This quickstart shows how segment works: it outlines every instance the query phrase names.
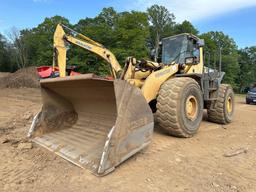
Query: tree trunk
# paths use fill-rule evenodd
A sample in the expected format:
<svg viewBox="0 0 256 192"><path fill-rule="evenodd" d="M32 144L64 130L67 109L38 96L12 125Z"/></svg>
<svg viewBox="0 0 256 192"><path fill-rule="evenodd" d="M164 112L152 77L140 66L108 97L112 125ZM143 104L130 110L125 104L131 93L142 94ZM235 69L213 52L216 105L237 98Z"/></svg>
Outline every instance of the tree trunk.
<svg viewBox="0 0 256 192"><path fill-rule="evenodd" d="M154 61L157 62L159 53L159 40L160 36L159 38L159 33L157 30L156 34L155 45L155 50Z"/></svg>

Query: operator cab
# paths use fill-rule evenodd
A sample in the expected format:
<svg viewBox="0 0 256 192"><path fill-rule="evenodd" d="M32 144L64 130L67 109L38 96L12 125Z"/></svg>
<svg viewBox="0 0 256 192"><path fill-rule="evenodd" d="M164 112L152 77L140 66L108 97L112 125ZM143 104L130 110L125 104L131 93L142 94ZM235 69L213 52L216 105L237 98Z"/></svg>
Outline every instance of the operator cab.
<svg viewBox="0 0 256 192"><path fill-rule="evenodd" d="M200 61L200 49L204 44L203 40L201 40L195 36L190 34L184 33L186 34L182 34L174 36L169 37L162 39L162 63L165 64L171 64L175 62L175 63L182 64L198 64Z"/></svg>

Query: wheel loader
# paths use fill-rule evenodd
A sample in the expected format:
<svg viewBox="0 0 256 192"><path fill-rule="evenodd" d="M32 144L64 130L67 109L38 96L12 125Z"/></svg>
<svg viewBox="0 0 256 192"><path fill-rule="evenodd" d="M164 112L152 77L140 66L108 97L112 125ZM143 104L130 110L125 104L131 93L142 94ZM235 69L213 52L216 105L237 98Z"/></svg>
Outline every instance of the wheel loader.
<svg viewBox="0 0 256 192"><path fill-rule="evenodd" d="M142 59L138 60L132 57L128 57L122 68L114 54L99 43L59 23L54 34L53 75L49 78L40 80L43 105L41 111L35 115L31 126L28 135L34 142L50 150L69 161L83 168L87 168L96 175L102 176L111 172L121 163L150 144L154 127L154 119L165 132L173 136L188 138L196 134L202 120L204 108L206 110L210 121L222 124L231 123L234 111L234 94L230 85L220 84L225 73L204 66L203 40L191 34L184 33L162 39L161 63ZM74 44L101 57L110 67L110 73L113 78L100 77L93 74L84 74L72 76L67 75L66 55L69 44ZM59 71L54 71L57 66Z"/></svg>

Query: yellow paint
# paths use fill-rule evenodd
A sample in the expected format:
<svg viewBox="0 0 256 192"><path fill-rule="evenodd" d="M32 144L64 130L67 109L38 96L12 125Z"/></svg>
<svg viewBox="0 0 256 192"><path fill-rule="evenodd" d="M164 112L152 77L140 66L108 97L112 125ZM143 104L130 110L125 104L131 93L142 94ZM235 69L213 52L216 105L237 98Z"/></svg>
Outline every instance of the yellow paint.
<svg viewBox="0 0 256 192"><path fill-rule="evenodd" d="M122 69L114 54L110 51L102 46L102 45L79 33L76 35L81 38L81 39L74 37L70 35L66 34L63 28L59 23L54 34L54 46L57 50L59 54L58 53L57 59L58 63L57 64L60 70L60 77L64 77L66 76L65 72L66 68L66 51L65 42L68 42L76 45L89 51L94 53L102 58L110 64L113 76L116 78L116 73L117 73L122 70Z"/></svg>
<svg viewBox="0 0 256 192"><path fill-rule="evenodd" d="M232 98L229 96L226 103L227 112L230 113L232 112L233 108L232 102Z"/></svg>
<svg viewBox="0 0 256 192"><path fill-rule="evenodd" d="M54 66L57 65L59 67L60 77L65 77L66 73L66 52L67 50L63 38L65 34L65 33L61 25L58 25L55 31L54 36L54 46L56 53L55 57L57 58L53 60L53 68L54 70ZM54 62L57 61L57 63Z"/></svg>
<svg viewBox="0 0 256 192"><path fill-rule="evenodd" d="M178 72L178 64L174 64L174 65L167 66L160 70L153 72L148 76L143 85L141 90L147 102L149 103L151 100L156 99L157 96L161 86L164 82L170 78L176 73Z"/></svg>
<svg viewBox="0 0 256 192"><path fill-rule="evenodd" d="M139 88L141 88L143 86L144 82L143 80L137 79L127 79L126 81L130 83L130 84L135 86Z"/></svg>
<svg viewBox="0 0 256 192"><path fill-rule="evenodd" d="M191 74L195 73L202 74L203 72L204 61L203 60L203 48L201 47L199 48L200 54L200 56L199 63L195 65L189 64L191 65L186 65L185 70L184 70L186 74Z"/></svg>
<svg viewBox="0 0 256 192"><path fill-rule="evenodd" d="M188 118L188 119L192 120L192 121L196 119L198 112L198 105L197 101L195 97L191 95L191 96L188 97L186 101L186 106L185 108L186 114Z"/></svg>
<svg viewBox="0 0 256 192"><path fill-rule="evenodd" d="M128 63L128 67L125 73L124 79L126 80L131 79L138 79L143 80L147 78L152 72L152 70L139 70L136 66L137 62L135 58L129 57L128 59L127 57ZM150 61L146 61L145 67L151 68L151 69L155 68L159 68L160 66L160 64L155 62Z"/></svg>

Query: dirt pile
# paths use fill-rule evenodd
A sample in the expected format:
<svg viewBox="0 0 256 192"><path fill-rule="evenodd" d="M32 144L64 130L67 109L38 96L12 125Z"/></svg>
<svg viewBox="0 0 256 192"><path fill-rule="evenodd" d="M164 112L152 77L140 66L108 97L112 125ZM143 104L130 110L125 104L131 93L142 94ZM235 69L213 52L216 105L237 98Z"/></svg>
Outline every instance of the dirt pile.
<svg viewBox="0 0 256 192"><path fill-rule="evenodd" d="M0 78L8 76L10 73L8 72L0 72Z"/></svg>
<svg viewBox="0 0 256 192"><path fill-rule="evenodd" d="M26 68L20 69L15 72L1 78L0 79L0 87L3 88L18 88L22 87L35 88L39 87L39 77L38 75L35 67L30 67Z"/></svg>

